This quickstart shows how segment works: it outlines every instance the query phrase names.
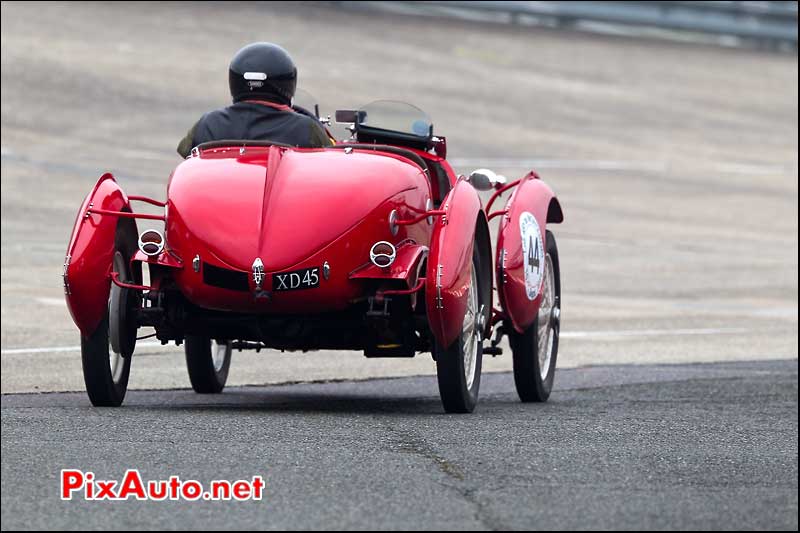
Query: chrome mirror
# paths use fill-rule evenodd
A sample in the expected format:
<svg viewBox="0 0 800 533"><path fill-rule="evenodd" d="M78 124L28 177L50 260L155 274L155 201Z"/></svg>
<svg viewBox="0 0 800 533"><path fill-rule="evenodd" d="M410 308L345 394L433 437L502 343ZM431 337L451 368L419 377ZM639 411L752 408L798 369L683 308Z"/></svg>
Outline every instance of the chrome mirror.
<svg viewBox="0 0 800 533"><path fill-rule="evenodd" d="M476 189L482 191L486 191L504 185L506 182L506 177L499 175L488 169L477 169L471 173L467 181Z"/></svg>

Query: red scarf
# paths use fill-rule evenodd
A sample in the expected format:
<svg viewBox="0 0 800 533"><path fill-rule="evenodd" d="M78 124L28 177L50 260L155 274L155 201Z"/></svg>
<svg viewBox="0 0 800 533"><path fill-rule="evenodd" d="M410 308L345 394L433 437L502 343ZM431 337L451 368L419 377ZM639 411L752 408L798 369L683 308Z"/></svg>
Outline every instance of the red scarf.
<svg viewBox="0 0 800 533"><path fill-rule="evenodd" d="M244 100L241 102L248 102L255 103L263 105L282 111L291 112L295 111L289 106L268 101L262 100Z"/></svg>

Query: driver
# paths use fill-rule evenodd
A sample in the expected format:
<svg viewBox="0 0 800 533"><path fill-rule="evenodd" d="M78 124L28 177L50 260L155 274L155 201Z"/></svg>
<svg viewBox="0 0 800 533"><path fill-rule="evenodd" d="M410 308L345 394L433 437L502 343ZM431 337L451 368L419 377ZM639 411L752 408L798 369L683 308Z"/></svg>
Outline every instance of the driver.
<svg viewBox="0 0 800 533"><path fill-rule="evenodd" d="M315 118L295 111L291 106L296 87L297 70L289 54L281 47L273 43L260 42L247 45L236 53L229 66L229 85L233 105L204 114L180 142L177 148L178 153L185 158L191 153L192 148L206 142L217 140L268 140L300 147L325 147L333 144L325 129Z"/></svg>

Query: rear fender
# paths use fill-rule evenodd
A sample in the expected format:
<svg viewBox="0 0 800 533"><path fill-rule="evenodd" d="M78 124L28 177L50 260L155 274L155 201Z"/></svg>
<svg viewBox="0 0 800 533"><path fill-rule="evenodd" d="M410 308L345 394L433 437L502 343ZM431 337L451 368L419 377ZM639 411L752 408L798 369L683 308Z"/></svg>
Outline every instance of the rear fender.
<svg viewBox="0 0 800 533"><path fill-rule="evenodd" d="M456 340L461 330L467 304L467 290L469 286L472 264L473 248L475 240L476 222L481 214L481 202L475 189L467 181L459 180L442 202L442 209L446 212L435 222L427 267L425 295L427 316L432 333L441 346L448 347Z"/></svg>
<svg viewBox="0 0 800 533"><path fill-rule="evenodd" d="M534 173L530 173L521 182L507 202L498 230L496 265L497 284L500 303L505 313L510 319L515 330L521 333L533 323L541 302L541 289L543 278L546 223L562 223L563 214L559 203L553 191Z"/></svg>
<svg viewBox="0 0 800 533"><path fill-rule="evenodd" d="M76 325L84 336L88 336L94 332L107 310L110 287L110 275L115 247L115 239L122 239L136 247L137 227L134 219L86 213L89 208L131 212L129 200L110 173L106 173L100 178L84 201L78 214L72 233L66 255L63 274L65 295L68 308Z"/></svg>

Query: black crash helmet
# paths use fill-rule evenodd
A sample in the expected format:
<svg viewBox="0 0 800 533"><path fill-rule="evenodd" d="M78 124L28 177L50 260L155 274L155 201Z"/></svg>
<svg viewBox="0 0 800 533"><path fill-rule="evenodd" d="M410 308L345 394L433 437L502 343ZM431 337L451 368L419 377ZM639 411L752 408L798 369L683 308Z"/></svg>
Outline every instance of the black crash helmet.
<svg viewBox="0 0 800 533"><path fill-rule="evenodd" d="M281 47L275 44L264 42L250 44L239 50L231 61L229 69L229 87L234 103L246 99L255 99L262 98L289 106L296 90L297 70L293 61L287 52Z"/></svg>

